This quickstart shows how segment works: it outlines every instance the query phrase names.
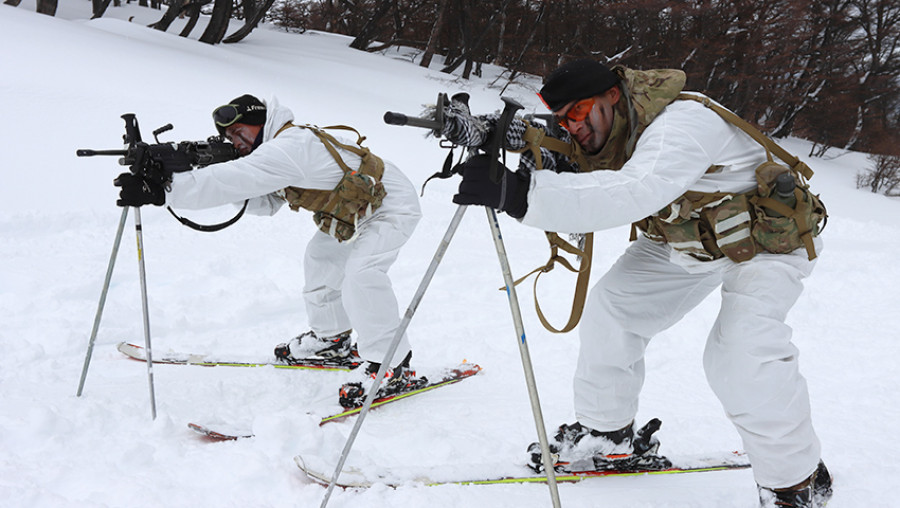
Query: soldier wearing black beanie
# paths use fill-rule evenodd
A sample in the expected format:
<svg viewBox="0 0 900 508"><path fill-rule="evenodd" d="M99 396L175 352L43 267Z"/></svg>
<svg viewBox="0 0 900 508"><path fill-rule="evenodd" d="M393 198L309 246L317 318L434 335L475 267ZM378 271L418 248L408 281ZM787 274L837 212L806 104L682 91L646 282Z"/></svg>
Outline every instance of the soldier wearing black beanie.
<svg viewBox="0 0 900 508"><path fill-rule="evenodd" d="M620 77L604 65L596 61L585 59L580 59L562 65L552 73L548 77L539 95L543 101L551 111L557 111L570 102L595 96L600 95L619 83Z"/></svg>

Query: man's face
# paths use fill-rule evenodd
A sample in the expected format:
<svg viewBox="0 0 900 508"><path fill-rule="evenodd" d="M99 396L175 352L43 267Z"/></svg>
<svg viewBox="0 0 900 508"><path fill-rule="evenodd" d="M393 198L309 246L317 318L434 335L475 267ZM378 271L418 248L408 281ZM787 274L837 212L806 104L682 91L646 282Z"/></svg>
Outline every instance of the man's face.
<svg viewBox="0 0 900 508"><path fill-rule="evenodd" d="M254 143L259 132L262 127L261 125L251 125L236 123L227 127L225 131L225 136L234 144L238 151L242 156L246 156L252 151Z"/></svg>
<svg viewBox="0 0 900 508"><path fill-rule="evenodd" d="M601 95L591 98L593 103L586 115L579 119L578 109L587 107L585 103L581 100L572 101L554 113L555 118L567 129L575 141L589 154L596 154L603 148L611 132L614 118L614 106L620 98L620 92L618 87L613 87Z"/></svg>

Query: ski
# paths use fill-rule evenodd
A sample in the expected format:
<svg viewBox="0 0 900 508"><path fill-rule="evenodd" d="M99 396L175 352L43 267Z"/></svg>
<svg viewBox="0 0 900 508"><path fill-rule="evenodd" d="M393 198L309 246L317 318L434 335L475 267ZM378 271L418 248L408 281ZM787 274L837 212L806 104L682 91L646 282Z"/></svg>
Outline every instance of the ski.
<svg viewBox="0 0 900 508"><path fill-rule="evenodd" d="M416 389L376 399L370 408L372 410L397 401L455 383L477 374L482 369L479 365L463 361L458 367L444 370L438 377L436 381L430 382ZM188 427L210 439L217 441L234 440L253 437L252 432L232 429L225 426L218 426L193 423L188 423ZM362 407L347 410L322 418L319 424L321 426L327 423L341 421L360 412Z"/></svg>
<svg viewBox="0 0 900 508"><path fill-rule="evenodd" d="M423 386L410 391L404 392L381 398L375 399L371 405L370 410L416 395L434 390L441 387L456 383L462 380L475 375L482 369L478 364L464 362L455 368L445 370L436 380L430 381ZM346 410L326 417L321 420L319 424L320 426L330 422L340 421L357 414L361 411L361 407Z"/></svg>
<svg viewBox="0 0 900 508"><path fill-rule="evenodd" d="M485 485L546 483L546 476L535 473L525 466L519 466L517 471L507 474L477 476L479 472L489 470L509 470L508 465L494 465L479 464L470 466L456 466L453 472L446 467L393 469L385 468L367 473L359 468L345 467L335 485L342 488L365 489L377 484L395 488L407 484L417 484L429 486L448 485ZM641 469L561 472L556 474L556 482L561 483L575 483L598 478L620 476L664 475L745 469L751 466L743 452L729 452L721 454L698 456L668 457L673 465L664 469ZM298 467L312 480L326 486L330 484L332 467L317 457L297 455L294 459ZM471 472L459 474L460 470L477 472Z"/></svg>
<svg viewBox="0 0 900 508"><path fill-rule="evenodd" d="M188 427L192 430L200 434L213 441L227 441L253 437L253 434L249 432L229 430L227 431L220 429L216 430L204 425L193 423L188 423Z"/></svg>
<svg viewBox="0 0 900 508"><path fill-rule="evenodd" d="M318 370L335 371L348 371L358 366L360 362L343 362L332 360L311 358L287 363L275 360L253 361L230 361L217 359L211 355L170 352L154 353L153 363L157 364L215 366L248 367L262 367L269 366L284 369ZM143 347L122 341L117 347L118 351L133 359L146 362L146 357Z"/></svg>

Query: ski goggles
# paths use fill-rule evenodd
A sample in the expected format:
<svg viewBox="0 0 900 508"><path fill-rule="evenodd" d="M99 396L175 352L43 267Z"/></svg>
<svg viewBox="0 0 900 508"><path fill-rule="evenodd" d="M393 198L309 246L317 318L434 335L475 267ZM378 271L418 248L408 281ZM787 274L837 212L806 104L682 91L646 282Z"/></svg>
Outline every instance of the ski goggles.
<svg viewBox="0 0 900 508"><path fill-rule="evenodd" d="M226 128L232 125L242 118L243 114L238 111L238 106L233 104L229 104L218 107L214 110L212 115L215 123L218 127Z"/></svg>
<svg viewBox="0 0 900 508"><path fill-rule="evenodd" d="M584 120L588 115L592 109L594 104L594 98L587 98L577 102L568 110L564 116L553 115L560 126L568 130L569 122L579 122Z"/></svg>

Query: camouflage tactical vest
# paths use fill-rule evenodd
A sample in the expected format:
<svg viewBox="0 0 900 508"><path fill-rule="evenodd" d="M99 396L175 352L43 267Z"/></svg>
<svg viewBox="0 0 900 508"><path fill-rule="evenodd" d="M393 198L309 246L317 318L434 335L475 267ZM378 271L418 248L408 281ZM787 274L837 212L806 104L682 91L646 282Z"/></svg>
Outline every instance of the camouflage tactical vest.
<svg viewBox="0 0 900 508"><path fill-rule="evenodd" d="M289 122L276 132L276 136L286 129L292 127L308 129L316 135L344 172L344 175L332 191L287 187L277 194L287 201L292 210L297 211L301 208L314 212L313 219L318 229L341 242L354 239L358 222L381 206L386 193L381 180L384 170L384 162L361 144L365 139L355 129L345 126L330 126L323 129L337 129L350 130L358 135L356 145L343 144L320 128L309 125L295 125ZM360 167L353 171L341 158L336 147L358 155L361 159Z"/></svg>
<svg viewBox="0 0 900 508"><path fill-rule="evenodd" d="M819 196L811 193L808 182L813 173L808 166L735 114L713 103L709 98L683 94L678 96L678 100L694 100L713 110L725 120L741 129L766 149L767 159L755 169L757 187L745 193L705 193L689 191L655 214L633 225L632 239L636 238L635 228L640 229L649 239L666 242L675 249L702 261L708 261L727 257L735 262L747 261L760 252L783 254L805 247L809 261L815 259L816 255L813 238L819 234L827 221L827 212ZM776 191L776 182L780 177L787 178L781 182L786 188ZM721 170L717 165L707 169L708 173ZM774 162L773 153L783 162Z"/></svg>

